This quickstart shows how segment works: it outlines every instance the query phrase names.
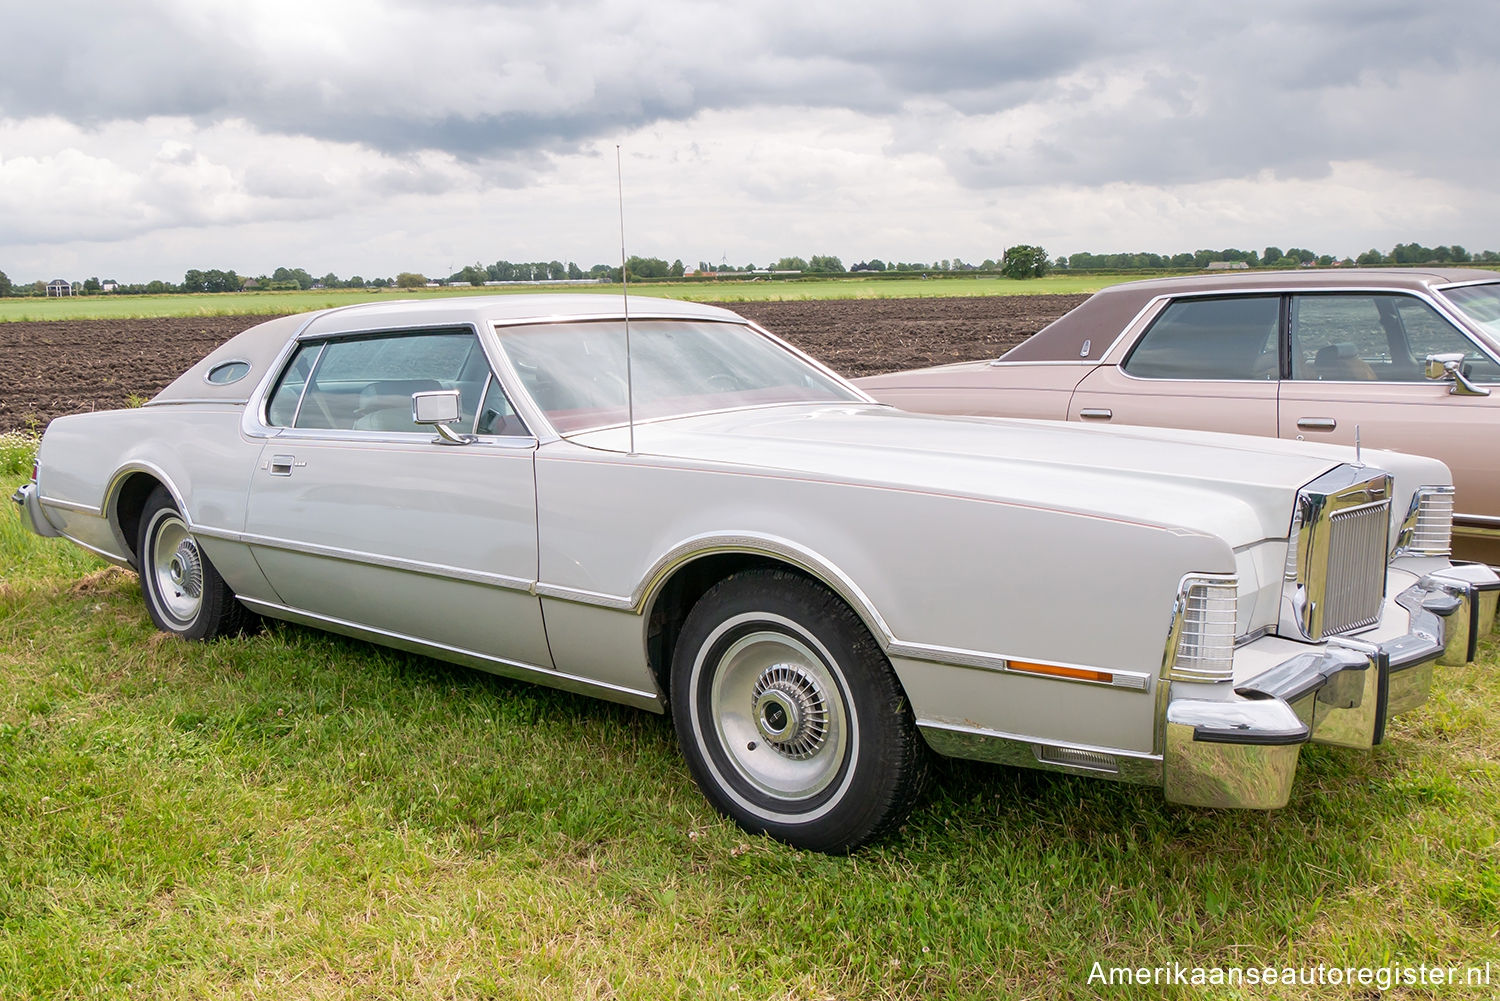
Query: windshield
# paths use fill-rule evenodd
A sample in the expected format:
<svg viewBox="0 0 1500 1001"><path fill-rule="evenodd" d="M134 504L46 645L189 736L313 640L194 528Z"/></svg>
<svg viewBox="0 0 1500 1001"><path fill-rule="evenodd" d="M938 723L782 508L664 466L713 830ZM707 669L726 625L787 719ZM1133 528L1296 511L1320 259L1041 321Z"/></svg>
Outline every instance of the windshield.
<svg viewBox="0 0 1500 1001"><path fill-rule="evenodd" d="M698 320L642 320L630 322L630 362L635 420L641 420L768 404L860 401L856 394L772 340L741 324ZM625 324L618 320L529 325L499 329L500 342L522 384L560 434L626 423L627 419Z"/></svg>
<svg viewBox="0 0 1500 1001"><path fill-rule="evenodd" d="M1500 283L1488 283L1445 289L1442 294L1455 305L1479 327L1495 338L1500 339Z"/></svg>

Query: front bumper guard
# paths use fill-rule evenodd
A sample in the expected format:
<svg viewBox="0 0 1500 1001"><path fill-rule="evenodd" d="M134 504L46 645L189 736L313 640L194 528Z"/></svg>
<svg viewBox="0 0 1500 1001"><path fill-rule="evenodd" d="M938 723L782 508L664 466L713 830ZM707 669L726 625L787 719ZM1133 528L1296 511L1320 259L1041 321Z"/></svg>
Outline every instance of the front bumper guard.
<svg viewBox="0 0 1500 1001"><path fill-rule="evenodd" d="M35 483L26 483L16 490L11 499L19 508L23 525L30 531L40 536L52 538L59 537L61 533L49 521L42 510Z"/></svg>
<svg viewBox="0 0 1500 1001"><path fill-rule="evenodd" d="M1500 580L1488 567L1462 565L1423 577L1395 599L1411 615L1408 634L1376 644L1349 637L1333 637L1320 649L1293 657L1235 690L1233 699L1173 698L1168 704L1165 721L1163 788L1168 801L1204 807L1275 809L1287 804L1302 744L1312 742L1361 750L1383 742L1388 718L1420 706L1429 696L1435 664L1462 664L1472 659L1477 641L1493 631Z"/></svg>

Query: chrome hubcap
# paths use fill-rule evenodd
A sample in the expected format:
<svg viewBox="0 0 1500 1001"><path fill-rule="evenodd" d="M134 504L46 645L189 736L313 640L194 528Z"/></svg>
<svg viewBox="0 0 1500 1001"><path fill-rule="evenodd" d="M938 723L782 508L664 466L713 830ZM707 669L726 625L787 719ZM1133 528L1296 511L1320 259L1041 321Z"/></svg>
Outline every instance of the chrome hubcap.
<svg viewBox="0 0 1500 1001"><path fill-rule="evenodd" d="M839 684L824 659L799 637L768 629L747 634L730 644L718 661L709 692L709 708L720 747L739 775L762 793L781 800L803 800L825 790L840 774L851 727Z"/></svg>
<svg viewBox="0 0 1500 1001"><path fill-rule="evenodd" d="M180 623L189 624L195 619L201 606L203 591L203 558L194 539L188 534L186 526L178 516L169 514L162 517L154 536L151 571L163 612Z"/></svg>
<svg viewBox="0 0 1500 1001"><path fill-rule="evenodd" d="M796 664L776 664L762 673L753 690L753 716L763 739L775 749L793 759L805 759L813 756L826 740L828 729L828 712L826 700L816 681Z"/></svg>

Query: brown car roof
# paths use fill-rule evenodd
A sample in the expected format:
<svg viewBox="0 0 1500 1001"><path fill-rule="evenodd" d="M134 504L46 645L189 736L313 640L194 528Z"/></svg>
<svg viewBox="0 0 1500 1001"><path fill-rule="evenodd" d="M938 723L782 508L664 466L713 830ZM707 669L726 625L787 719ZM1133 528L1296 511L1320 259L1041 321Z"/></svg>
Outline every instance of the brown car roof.
<svg viewBox="0 0 1500 1001"><path fill-rule="evenodd" d="M1261 290L1289 290L1375 287L1425 291L1457 284L1500 280L1500 273L1480 268L1353 268L1282 271L1219 272L1130 282L1106 288L1000 357L1008 362L1098 360L1120 332L1154 299L1163 296Z"/></svg>

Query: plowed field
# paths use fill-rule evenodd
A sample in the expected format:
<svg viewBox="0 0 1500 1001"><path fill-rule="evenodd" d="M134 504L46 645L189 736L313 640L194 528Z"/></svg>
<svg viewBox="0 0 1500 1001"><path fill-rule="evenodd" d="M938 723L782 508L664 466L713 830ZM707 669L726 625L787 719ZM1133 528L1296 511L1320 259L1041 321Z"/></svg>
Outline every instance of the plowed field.
<svg viewBox="0 0 1500 1001"><path fill-rule="evenodd" d="M267 316L230 316L194 318L0 323L0 432L44 424L62 414L127 406L131 397L148 398L220 343ZM996 356L1087 298L1082 294L958 298L768 302L729 305L845 375L854 377L901 369Z"/></svg>

